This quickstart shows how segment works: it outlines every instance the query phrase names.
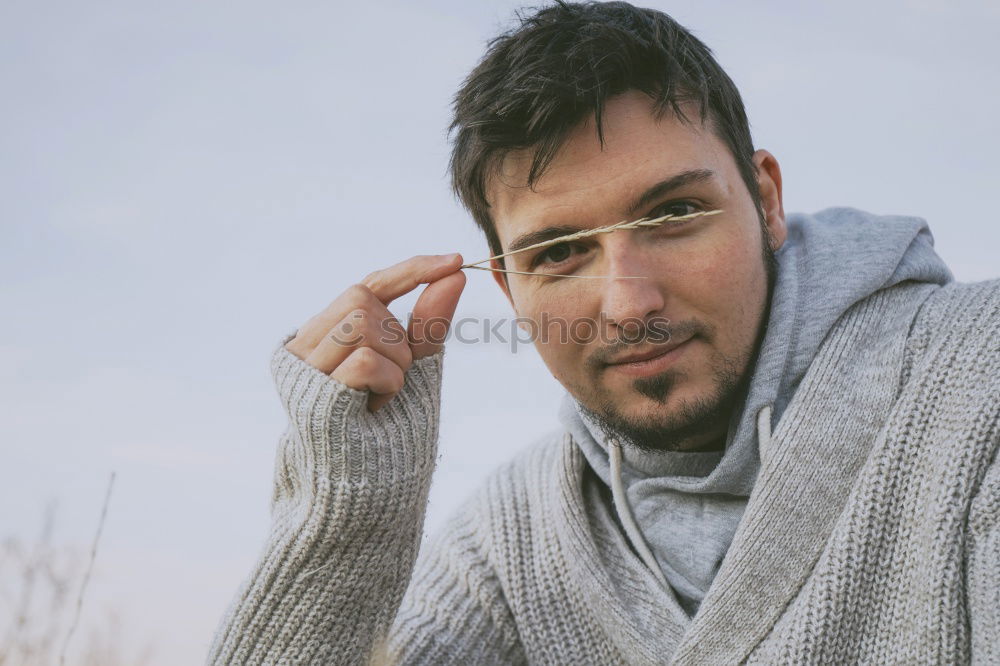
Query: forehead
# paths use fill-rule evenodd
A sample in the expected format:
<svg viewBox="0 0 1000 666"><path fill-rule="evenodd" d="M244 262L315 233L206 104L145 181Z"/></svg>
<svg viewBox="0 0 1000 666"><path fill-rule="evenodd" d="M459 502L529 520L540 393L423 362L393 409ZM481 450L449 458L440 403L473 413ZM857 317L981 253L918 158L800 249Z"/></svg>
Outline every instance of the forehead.
<svg viewBox="0 0 1000 666"><path fill-rule="evenodd" d="M659 119L654 117L649 97L637 92L631 92L608 100L602 117L603 147L598 139L592 116L571 132L540 179L529 189L526 184L533 154L530 150L511 151L502 162L497 176L490 180L488 191L492 217L502 244L506 248L515 236L552 224L567 224L584 228L621 221L627 217L629 204L648 187L686 170L705 169L717 172L718 187L731 188L734 174L738 179L736 165L724 143L707 127L699 124L697 107L684 107L685 114L693 123L685 123L669 112Z"/></svg>

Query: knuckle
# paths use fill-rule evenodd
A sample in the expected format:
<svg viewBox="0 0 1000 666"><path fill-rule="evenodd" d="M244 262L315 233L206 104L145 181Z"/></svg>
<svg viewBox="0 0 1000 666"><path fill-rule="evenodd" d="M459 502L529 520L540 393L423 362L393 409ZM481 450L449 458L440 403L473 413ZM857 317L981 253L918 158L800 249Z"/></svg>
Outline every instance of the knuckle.
<svg viewBox="0 0 1000 666"><path fill-rule="evenodd" d="M373 296L371 290L366 284L360 283L355 283L347 288L344 293L344 295L349 303L361 305L360 304L368 303Z"/></svg>
<svg viewBox="0 0 1000 666"><path fill-rule="evenodd" d="M354 356L354 363L358 370L365 373L371 373L377 370L381 364L379 355L375 351L368 347L360 347L351 354Z"/></svg>
<svg viewBox="0 0 1000 666"><path fill-rule="evenodd" d="M378 270L370 273L361 281L362 285L367 286L368 290L373 290L383 286L383 282L385 281L385 276L384 271Z"/></svg>

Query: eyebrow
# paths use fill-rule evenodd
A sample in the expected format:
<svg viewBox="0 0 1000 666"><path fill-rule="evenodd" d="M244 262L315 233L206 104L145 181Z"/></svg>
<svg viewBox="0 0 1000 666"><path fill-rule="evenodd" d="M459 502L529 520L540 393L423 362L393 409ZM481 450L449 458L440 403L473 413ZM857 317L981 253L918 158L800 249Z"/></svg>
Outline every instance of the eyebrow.
<svg viewBox="0 0 1000 666"><path fill-rule="evenodd" d="M647 189L631 203L627 210L630 216L658 199L679 188L696 183L700 183L713 179L716 175L714 171L707 169L695 169L681 172L657 183ZM566 235L581 231L581 227L566 225L554 225L520 235L512 241L506 253L512 253L533 245Z"/></svg>
<svg viewBox="0 0 1000 666"><path fill-rule="evenodd" d="M510 245L506 253L513 253L536 244L544 242L558 237L572 234L581 230L581 228L567 225L559 225L546 227L540 230L526 233L516 238Z"/></svg>
<svg viewBox="0 0 1000 666"><path fill-rule="evenodd" d="M639 210L651 204L657 200L673 191L689 185L709 181L715 177L715 172L709 169L695 169L681 172L652 186L642 193L628 208L629 216L633 215Z"/></svg>

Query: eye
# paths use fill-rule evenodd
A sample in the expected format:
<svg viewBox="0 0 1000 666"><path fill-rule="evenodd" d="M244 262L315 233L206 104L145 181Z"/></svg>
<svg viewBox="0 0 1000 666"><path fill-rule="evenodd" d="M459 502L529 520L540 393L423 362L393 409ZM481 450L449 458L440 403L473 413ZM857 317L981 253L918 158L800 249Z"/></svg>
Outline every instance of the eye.
<svg viewBox="0 0 1000 666"><path fill-rule="evenodd" d="M536 267L545 264L558 264L568 260L574 253L574 246L570 243L558 243L544 250L534 257L531 263L532 267Z"/></svg>
<svg viewBox="0 0 1000 666"><path fill-rule="evenodd" d="M568 243L560 243L549 248L540 256L547 259L552 262L557 263L567 260L572 255L572 251Z"/></svg>
<svg viewBox="0 0 1000 666"><path fill-rule="evenodd" d="M649 218L655 218L667 215L672 215L678 217L692 214L702 210L701 206L694 202L685 200L667 202L656 207L646 216ZM681 220L679 224L684 222L687 220Z"/></svg>

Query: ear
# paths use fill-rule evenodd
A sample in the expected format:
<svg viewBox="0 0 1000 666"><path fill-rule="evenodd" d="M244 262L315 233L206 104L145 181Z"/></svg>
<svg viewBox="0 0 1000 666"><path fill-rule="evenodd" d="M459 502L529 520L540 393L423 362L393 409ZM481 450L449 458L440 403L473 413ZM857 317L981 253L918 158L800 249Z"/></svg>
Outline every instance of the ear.
<svg viewBox="0 0 1000 666"><path fill-rule="evenodd" d="M493 278L510 303L513 310L517 312L513 299L510 292L508 281L507 274L502 272L492 271L491 274ZM502 269L503 267L497 259L490 259L490 267L496 269Z"/></svg>
<svg viewBox="0 0 1000 666"><path fill-rule="evenodd" d="M765 150L758 150L752 155L752 160L757 169L759 190L763 215L772 243L772 249L776 250L782 246L787 236L787 229L783 207L782 192L782 180L780 167L776 158L769 152Z"/></svg>

